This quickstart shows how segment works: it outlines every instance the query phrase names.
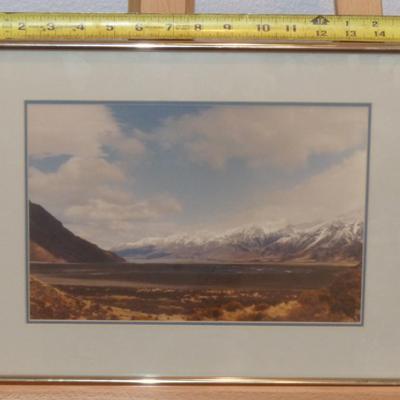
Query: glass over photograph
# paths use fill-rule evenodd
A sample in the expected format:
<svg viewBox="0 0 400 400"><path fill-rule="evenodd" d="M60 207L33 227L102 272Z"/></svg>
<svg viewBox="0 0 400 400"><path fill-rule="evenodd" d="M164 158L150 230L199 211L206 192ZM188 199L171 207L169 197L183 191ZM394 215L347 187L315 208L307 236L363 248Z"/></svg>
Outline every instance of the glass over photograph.
<svg viewBox="0 0 400 400"><path fill-rule="evenodd" d="M149 323L276 324L362 324L365 252L370 104L175 102L101 102L27 101L26 108L27 180L28 320L32 322L81 321Z"/></svg>

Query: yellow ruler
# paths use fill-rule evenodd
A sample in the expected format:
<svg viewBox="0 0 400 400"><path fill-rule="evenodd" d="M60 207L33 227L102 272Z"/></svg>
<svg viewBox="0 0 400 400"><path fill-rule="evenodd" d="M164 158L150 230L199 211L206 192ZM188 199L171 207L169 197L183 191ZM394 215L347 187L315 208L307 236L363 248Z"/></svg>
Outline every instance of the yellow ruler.
<svg viewBox="0 0 400 400"><path fill-rule="evenodd" d="M252 40L273 41L277 40L288 41L296 40L307 41L393 42L400 42L400 17L296 15L250 15L204 14L184 15L128 14L30 13L0 13L0 41L113 41L143 39L156 40L191 40L195 39L210 40L224 40L247 41Z"/></svg>

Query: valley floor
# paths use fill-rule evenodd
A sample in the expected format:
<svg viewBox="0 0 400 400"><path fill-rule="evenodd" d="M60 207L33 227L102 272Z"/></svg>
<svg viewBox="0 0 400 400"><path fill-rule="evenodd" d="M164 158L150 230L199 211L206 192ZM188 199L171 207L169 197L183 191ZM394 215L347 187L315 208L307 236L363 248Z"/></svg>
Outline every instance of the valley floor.
<svg viewBox="0 0 400 400"><path fill-rule="evenodd" d="M93 320L199 322L324 322L355 323L360 321L361 281L361 268L346 268L329 275L330 279L320 280L324 284L304 285L289 285L286 289L283 284L269 286L265 284L242 289L233 285L226 287L215 285L193 286L183 285L179 287L149 285L106 285L92 284L90 280L80 282L51 279L45 280L46 276L32 272L30 291L30 320Z"/></svg>

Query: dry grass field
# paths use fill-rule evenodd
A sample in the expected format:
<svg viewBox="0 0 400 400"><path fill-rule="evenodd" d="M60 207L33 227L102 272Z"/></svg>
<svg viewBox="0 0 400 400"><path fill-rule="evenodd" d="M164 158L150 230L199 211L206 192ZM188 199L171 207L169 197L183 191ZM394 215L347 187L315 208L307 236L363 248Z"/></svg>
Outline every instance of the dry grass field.
<svg viewBox="0 0 400 400"><path fill-rule="evenodd" d="M31 278L30 303L30 316L32 320L103 320L193 322L197 321L244 322L358 322L360 318L361 280L359 267L343 270L327 287L316 289L257 289L249 290L214 288L139 287L75 285L67 284L53 286L34 277Z"/></svg>

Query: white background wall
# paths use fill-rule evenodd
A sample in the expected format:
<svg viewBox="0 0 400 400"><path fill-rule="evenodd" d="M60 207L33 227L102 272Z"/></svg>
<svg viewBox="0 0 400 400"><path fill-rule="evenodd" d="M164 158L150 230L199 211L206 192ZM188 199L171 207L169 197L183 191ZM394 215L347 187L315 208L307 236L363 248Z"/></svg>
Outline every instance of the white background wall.
<svg viewBox="0 0 400 400"><path fill-rule="evenodd" d="M328 14L333 13L333 0L226 0L197 0L197 12L233 12L256 13L323 13ZM0 11L12 11L65 12L127 12L127 0L0 0ZM400 0L383 0L385 14L400 15Z"/></svg>

